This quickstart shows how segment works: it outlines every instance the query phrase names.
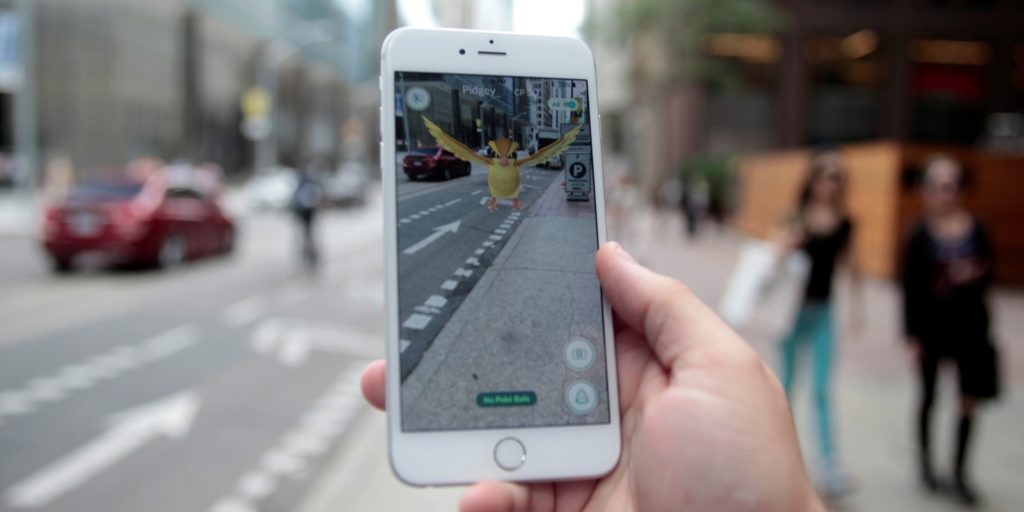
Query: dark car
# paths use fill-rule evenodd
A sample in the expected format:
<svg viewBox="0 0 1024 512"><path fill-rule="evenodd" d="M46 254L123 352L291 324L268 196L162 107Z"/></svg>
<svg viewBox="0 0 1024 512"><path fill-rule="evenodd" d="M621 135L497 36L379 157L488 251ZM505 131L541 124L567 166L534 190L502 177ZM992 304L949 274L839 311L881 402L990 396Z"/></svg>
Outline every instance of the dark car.
<svg viewBox="0 0 1024 512"><path fill-rule="evenodd" d="M167 178L151 177L143 181L127 179L109 179L79 184L72 189L64 201L46 209L42 236L43 246L50 257L54 271L65 272L71 270L75 256L87 253L100 253L113 263L151 265L173 267L187 260L209 255L227 253L232 251L235 231L233 222L220 207L215 197L203 192L202 188L187 183L172 184Z"/></svg>
<svg viewBox="0 0 1024 512"><path fill-rule="evenodd" d="M438 146L426 146L412 149L403 159L403 168L405 173L410 180L427 179L439 179L448 180L462 176L469 176L471 172L471 164L459 159L454 155Z"/></svg>

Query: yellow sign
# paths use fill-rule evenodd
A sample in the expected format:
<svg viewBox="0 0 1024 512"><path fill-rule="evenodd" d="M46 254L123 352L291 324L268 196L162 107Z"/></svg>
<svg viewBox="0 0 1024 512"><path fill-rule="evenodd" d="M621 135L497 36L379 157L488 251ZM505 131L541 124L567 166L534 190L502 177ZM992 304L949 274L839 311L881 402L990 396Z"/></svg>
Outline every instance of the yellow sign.
<svg viewBox="0 0 1024 512"><path fill-rule="evenodd" d="M243 113L246 119L261 118L267 117L269 113L271 100L266 90L261 87L251 87L246 89L241 98L240 105Z"/></svg>

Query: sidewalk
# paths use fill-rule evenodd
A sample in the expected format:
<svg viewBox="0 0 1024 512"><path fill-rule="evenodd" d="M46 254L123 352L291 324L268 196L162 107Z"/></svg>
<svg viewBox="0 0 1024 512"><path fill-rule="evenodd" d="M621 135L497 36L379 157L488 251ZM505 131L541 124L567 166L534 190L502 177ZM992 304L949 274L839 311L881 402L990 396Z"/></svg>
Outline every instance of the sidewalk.
<svg viewBox="0 0 1024 512"><path fill-rule="evenodd" d="M861 489L833 509L847 511L946 511L963 510L946 499L925 496L918 490L913 460L912 409L916 394L916 382L905 360L899 340L899 305L897 291L892 283L868 279L864 292L868 325L860 338L843 340L834 385L838 447L850 471L860 480ZM997 291L992 299L997 337L1001 344L1007 380L1004 397L981 415L973 458L975 478L985 503L979 510L1004 511L1017 510L1024 499L1024 445L1020 439L1020 426L1024 424L1024 314L1024 292L1006 289ZM386 455L386 430L382 413L367 413L359 430L351 433L326 475L299 512L386 510L455 511L461 488L418 490L401 485L391 474ZM687 241L679 218L675 211L661 214L648 210L636 210L617 225L610 226L610 238L620 240L641 262L687 283L706 303L717 304L725 282L732 269L740 238L732 232L708 232L695 242ZM954 425L955 380L944 374L935 422L936 461L940 470L947 470ZM815 467L812 422L813 412L808 391L809 367L797 380L798 393L794 400L796 419L809 469ZM775 367L775 340L770 333L744 332L745 337L771 366Z"/></svg>

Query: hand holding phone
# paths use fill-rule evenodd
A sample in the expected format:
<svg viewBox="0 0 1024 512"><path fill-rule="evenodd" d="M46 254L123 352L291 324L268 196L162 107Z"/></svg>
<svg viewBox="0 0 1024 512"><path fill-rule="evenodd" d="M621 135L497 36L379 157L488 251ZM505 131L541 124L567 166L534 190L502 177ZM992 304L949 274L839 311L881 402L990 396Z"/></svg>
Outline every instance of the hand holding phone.
<svg viewBox="0 0 1024 512"><path fill-rule="evenodd" d="M619 320L616 333L623 435L623 461L608 476L589 480L521 485L487 482L472 487L463 498L461 509L465 512L491 510L679 510L684 503L687 509L724 511L747 510L824 511L806 475L786 399L777 381L752 349L679 282L639 266L618 244L606 244L597 255L597 269L605 294ZM362 379L366 399L378 408L384 408L385 372L383 360L369 365Z"/></svg>

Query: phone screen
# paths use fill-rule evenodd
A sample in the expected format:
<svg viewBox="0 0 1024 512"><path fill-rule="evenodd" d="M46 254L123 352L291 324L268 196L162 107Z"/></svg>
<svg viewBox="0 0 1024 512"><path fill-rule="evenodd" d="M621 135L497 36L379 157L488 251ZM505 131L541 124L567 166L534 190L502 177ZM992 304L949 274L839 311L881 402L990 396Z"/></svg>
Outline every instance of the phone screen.
<svg viewBox="0 0 1024 512"><path fill-rule="evenodd" d="M610 422L602 299L594 264L598 233L587 80L408 72L395 72L397 235L402 430L426 431L604 424Z"/></svg>

